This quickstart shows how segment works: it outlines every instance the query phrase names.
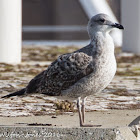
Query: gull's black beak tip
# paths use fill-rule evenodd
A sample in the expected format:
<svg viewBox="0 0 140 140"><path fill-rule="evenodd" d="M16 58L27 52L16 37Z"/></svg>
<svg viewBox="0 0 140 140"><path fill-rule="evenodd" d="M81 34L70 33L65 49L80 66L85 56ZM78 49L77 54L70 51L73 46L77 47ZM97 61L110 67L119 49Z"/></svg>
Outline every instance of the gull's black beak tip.
<svg viewBox="0 0 140 140"><path fill-rule="evenodd" d="M113 27L124 30L124 27L120 24L116 23L112 25Z"/></svg>

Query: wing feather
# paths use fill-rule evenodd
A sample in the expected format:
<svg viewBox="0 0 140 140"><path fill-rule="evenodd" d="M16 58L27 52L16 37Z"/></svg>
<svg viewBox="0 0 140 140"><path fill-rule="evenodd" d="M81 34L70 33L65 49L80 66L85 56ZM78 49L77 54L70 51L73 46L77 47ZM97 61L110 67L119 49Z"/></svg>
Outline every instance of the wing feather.
<svg viewBox="0 0 140 140"><path fill-rule="evenodd" d="M49 95L60 95L62 90L68 89L70 86L74 85L77 81L93 72L94 68L93 64L92 57L82 52L74 52L76 53L66 54L62 55L58 57L58 59L51 64L46 71L43 72L38 75L33 79L30 82L27 87L27 92L29 91L28 89L36 89L32 92L36 92L43 93ZM30 91L31 93L31 90Z"/></svg>

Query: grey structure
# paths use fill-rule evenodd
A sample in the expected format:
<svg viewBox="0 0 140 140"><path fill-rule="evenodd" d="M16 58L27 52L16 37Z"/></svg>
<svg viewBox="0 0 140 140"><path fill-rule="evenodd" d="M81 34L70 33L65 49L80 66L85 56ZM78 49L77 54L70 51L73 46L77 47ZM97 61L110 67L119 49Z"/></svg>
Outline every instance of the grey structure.
<svg viewBox="0 0 140 140"><path fill-rule="evenodd" d="M7 97L31 93L40 93L53 96L65 96L74 98L77 97L85 97L92 94L100 92L102 90L110 83L114 76L116 71L116 62L114 54L114 44L109 32L114 28L124 29L122 25L112 22L108 16L104 14L99 14L93 17L92 17L87 26L89 35L91 41L89 45L72 53L65 54L58 57L58 59L53 62L47 69L38 75L30 81L26 88L22 89L23 90L8 95L3 97ZM84 125L84 111L85 113L84 105L84 101L83 99L82 108L80 102L80 98L79 98L78 103L78 107L80 119L80 126L91 126L89 125Z"/></svg>

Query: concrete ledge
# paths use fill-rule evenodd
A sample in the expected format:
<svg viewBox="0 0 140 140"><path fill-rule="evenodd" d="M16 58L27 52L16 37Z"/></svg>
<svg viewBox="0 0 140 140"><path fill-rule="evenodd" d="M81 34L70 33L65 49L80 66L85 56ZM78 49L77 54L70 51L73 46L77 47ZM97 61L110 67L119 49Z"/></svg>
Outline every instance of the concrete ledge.
<svg viewBox="0 0 140 140"><path fill-rule="evenodd" d="M0 140L8 138L9 139L18 139L22 140L29 139L31 140L36 139L40 140L44 139L51 140L89 140L127 140L136 140L136 138L132 132L128 127L118 128L58 128L40 127L20 127L6 126L1 126L0 129Z"/></svg>
<svg viewBox="0 0 140 140"><path fill-rule="evenodd" d="M95 125L101 125L101 127L84 128L80 128L79 125L78 113L75 113L72 115L69 114L53 116L49 115L41 116L16 117L0 117L0 140L7 139L7 140L11 139L18 140L16 139L23 140L27 140L25 139L32 140L85 140L136 140L136 137L132 131L136 131L131 128L132 130L131 132L130 128L134 125L138 125L139 119L140 110L110 110L106 111L102 111L86 112L86 122ZM131 127L126 127L129 126Z"/></svg>

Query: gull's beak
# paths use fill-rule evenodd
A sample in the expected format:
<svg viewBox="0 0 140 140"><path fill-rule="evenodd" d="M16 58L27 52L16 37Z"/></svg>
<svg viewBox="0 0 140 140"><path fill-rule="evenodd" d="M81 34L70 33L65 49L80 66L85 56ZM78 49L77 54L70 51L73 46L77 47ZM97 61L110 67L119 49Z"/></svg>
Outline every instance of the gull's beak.
<svg viewBox="0 0 140 140"><path fill-rule="evenodd" d="M124 28L121 24L115 23L116 24L112 24L111 26L119 29L124 29Z"/></svg>

